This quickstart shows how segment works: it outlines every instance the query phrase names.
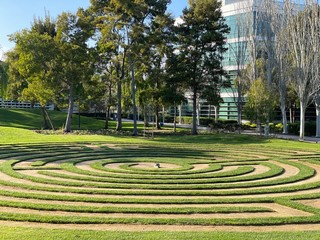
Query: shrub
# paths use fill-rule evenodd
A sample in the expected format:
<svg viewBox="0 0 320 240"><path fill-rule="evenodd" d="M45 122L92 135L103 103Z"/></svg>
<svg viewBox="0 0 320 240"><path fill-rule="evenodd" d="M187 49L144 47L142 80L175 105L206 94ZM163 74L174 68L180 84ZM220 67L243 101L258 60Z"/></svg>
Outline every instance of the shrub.
<svg viewBox="0 0 320 240"><path fill-rule="evenodd" d="M245 130L251 130L257 127L258 126L254 123L248 122L242 124L242 129Z"/></svg>
<svg viewBox="0 0 320 240"><path fill-rule="evenodd" d="M277 133L281 133L283 129L283 125L284 124L280 123L275 124L277 123L271 123L269 124L270 130L270 132Z"/></svg>
<svg viewBox="0 0 320 240"><path fill-rule="evenodd" d="M210 124L209 125L212 130L216 130L219 129L224 130L230 132L234 132L238 129L239 125L238 125L237 121L233 120L218 120L218 122L213 122Z"/></svg>
<svg viewBox="0 0 320 240"><path fill-rule="evenodd" d="M280 134L283 130L283 124L281 123L279 123L275 125L275 132L280 132Z"/></svg>
<svg viewBox="0 0 320 240"><path fill-rule="evenodd" d="M305 123L305 135L307 136L311 136L315 135L316 129L316 123L312 121L308 121L306 122ZM297 123L289 123L288 126L288 130L289 134L298 135L299 135L300 131L300 122L295 122Z"/></svg>

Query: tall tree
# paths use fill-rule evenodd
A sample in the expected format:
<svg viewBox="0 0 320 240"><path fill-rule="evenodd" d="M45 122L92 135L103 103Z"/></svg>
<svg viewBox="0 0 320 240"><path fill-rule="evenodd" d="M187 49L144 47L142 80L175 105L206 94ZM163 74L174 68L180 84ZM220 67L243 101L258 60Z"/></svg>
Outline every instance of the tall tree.
<svg viewBox="0 0 320 240"><path fill-rule="evenodd" d="M106 114L105 125L104 129L108 129L111 107L116 105L116 85L115 72L116 70L113 65L109 62L109 58L103 54L99 54L99 56L96 56L95 73L93 79L92 77L93 83L87 84L87 88L88 88L91 96L90 101L94 100L97 103L103 104L103 108Z"/></svg>
<svg viewBox="0 0 320 240"><path fill-rule="evenodd" d="M287 37L289 33L287 31L287 27L288 21L291 16L290 7L289 1L284 1L284 4L272 3L270 7L271 11L271 26L274 33L274 43L275 71L277 72L276 77L276 84L278 88L279 94L279 98L280 106L282 117L283 130L283 134L288 134L287 114L286 113L288 99L289 77L290 66L293 64L289 62L290 58L289 47Z"/></svg>
<svg viewBox="0 0 320 240"><path fill-rule="evenodd" d="M236 71L235 78L231 86L232 96L236 105L237 109L238 118L237 118L239 129L239 133L241 133L242 119L242 113L244 102L245 85L248 83L245 80L246 78L242 76L247 64L249 60L249 45L252 26L248 24L252 21L248 21L252 19L251 13L246 11L249 10L247 1L242 1L237 4L237 9L242 9L236 16L236 22L234 28L231 28L230 33L230 41L228 41L228 50L231 54L231 65L236 65Z"/></svg>
<svg viewBox="0 0 320 240"><path fill-rule="evenodd" d="M318 4L307 4L305 8L301 13L300 10L297 6L292 3L290 9L293 14L288 24L288 34L287 38L290 43L289 46L289 51L291 52L294 65L294 78L292 78L300 103L300 139L304 139L305 127L305 110L310 103L314 96L319 90L320 86L319 73L319 56L318 47L320 43L319 35L320 29L320 17Z"/></svg>
<svg viewBox="0 0 320 240"><path fill-rule="evenodd" d="M178 62L183 65L185 73L184 78L187 86L192 93L193 109L192 134L197 134L197 113L197 100L202 91L214 84L219 85L222 79L221 76L225 74L221 66L222 54L225 50L225 34L229 33L229 28L224 22L221 12L221 2L214 0L189 0L189 8L183 9L182 21L177 28L178 39L177 44L177 50L179 55ZM217 86L215 89L219 89Z"/></svg>
<svg viewBox="0 0 320 240"><path fill-rule="evenodd" d="M121 11L117 11L117 5L121 4L115 1L107 0L92 0L90 10L95 18L94 24L99 32L98 34L98 45L100 52L109 58L110 63L115 69L113 73L117 83L117 123L116 130L119 131L122 129L122 87L123 81L125 77L125 72L127 52L127 47L126 45L127 41L125 28L126 20L126 14L121 14Z"/></svg>
<svg viewBox="0 0 320 240"><path fill-rule="evenodd" d="M79 15L83 14L83 10L79 10L77 15L69 13L63 13L58 17L57 24L57 35L56 40L59 50L57 57L57 64L56 74L58 74L62 90L66 91L68 99L68 111L64 131L69 133L71 130L71 123L75 100L80 98L84 82L89 80L93 73L91 52L87 44L88 39L90 38L92 34L91 30Z"/></svg>
<svg viewBox="0 0 320 240"><path fill-rule="evenodd" d="M174 36L173 33L173 26L174 22L173 18L169 15L162 14L157 16L156 16L149 29L147 29L145 47L139 51L141 56L140 60L143 65L138 68L138 72L141 72L143 80L142 83L143 89L142 89L144 96L148 96L148 99L144 100L152 103L155 111L155 118L156 128L159 129L161 128L160 123L160 118L159 116L161 107L165 104L164 96L163 94L165 90L166 86L166 61L169 57L173 50L172 41Z"/></svg>
<svg viewBox="0 0 320 240"><path fill-rule="evenodd" d="M151 24L158 15L163 15L166 11L169 0L155 0L151 1L131 0L113 0L107 1L95 0L91 2L93 11L97 17L97 27L99 28L101 35L99 42L101 47L105 49L106 54L110 54L111 61L115 67L118 80L118 104L117 111L118 117L117 130L121 130L121 120L122 108L121 104L122 92L122 83L125 76L125 64L128 63L128 70L131 81L131 91L134 125L133 135L137 135L137 121L136 92L136 71L135 69L141 57L141 49L145 48L145 34L150 28Z"/></svg>
<svg viewBox="0 0 320 240"><path fill-rule="evenodd" d="M164 103L170 105L168 106L173 106L173 113L174 117L173 121L174 127L174 132L176 132L177 112L177 105L181 103L185 99L184 92L184 88L183 84L184 80L184 69L182 65L178 63L178 56L173 52L171 52L167 57L165 67L165 86L162 93Z"/></svg>
<svg viewBox="0 0 320 240"><path fill-rule="evenodd" d="M276 21L273 19L274 11L277 7L273 0L262 0L257 8L259 9L257 14L259 15L258 22L256 23L259 27L257 28L259 29L258 33L262 43L262 47L261 51L263 52L262 57L264 57L266 62L266 75L268 87L271 89L274 82L272 73L274 69L275 65L275 37L274 39L275 34L272 27L272 22ZM266 122L264 130L265 137L269 135L269 127L270 117L268 113L266 113Z"/></svg>
<svg viewBox="0 0 320 240"><path fill-rule="evenodd" d="M35 101L40 103L43 113L44 122L43 127L48 129L48 122L51 122L45 107L47 103L54 100L55 92L57 88L55 75L54 72L56 51L57 47L54 41L55 33L55 25L48 15L47 15L45 20L35 19L30 31L26 29L12 35L10 39L16 43L15 49L8 53L8 59L10 75L9 81L15 86L9 88L12 90L19 90L14 93L16 97L25 100ZM52 123L51 126L53 128Z"/></svg>

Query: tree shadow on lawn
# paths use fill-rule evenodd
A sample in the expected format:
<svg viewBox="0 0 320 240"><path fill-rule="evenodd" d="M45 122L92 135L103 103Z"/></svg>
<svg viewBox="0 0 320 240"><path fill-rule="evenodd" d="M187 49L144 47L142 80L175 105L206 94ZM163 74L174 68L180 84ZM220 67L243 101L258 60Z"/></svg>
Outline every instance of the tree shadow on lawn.
<svg viewBox="0 0 320 240"><path fill-rule="evenodd" d="M9 127L20 128L24 129L35 130L35 129L39 130L43 128L43 118L42 113L40 109L0 109L0 126ZM104 120L98 120L94 118L85 117L81 115L80 124L81 129L86 130L88 129L93 130L98 130L104 127ZM58 129L63 128L65 121L66 117L66 113L58 111L48 111L52 122L55 128ZM72 118L71 129L78 129L79 125L79 119L77 114L73 114Z"/></svg>
<svg viewBox="0 0 320 240"><path fill-rule="evenodd" d="M160 137L154 140L163 143L167 142L168 143L176 143L197 144L221 144L230 145L253 144L261 144L266 143L270 141L271 140L262 136L256 136L241 134L231 134L225 133L227 134L217 134L195 135L190 135L174 136Z"/></svg>
<svg viewBox="0 0 320 240"><path fill-rule="evenodd" d="M42 124L41 119L39 121L38 117L40 110L20 111L22 110L12 109L0 109L0 115L2 115L1 119L0 120L0 124L1 126L18 128L31 129L35 128L35 126L39 126L40 129Z"/></svg>

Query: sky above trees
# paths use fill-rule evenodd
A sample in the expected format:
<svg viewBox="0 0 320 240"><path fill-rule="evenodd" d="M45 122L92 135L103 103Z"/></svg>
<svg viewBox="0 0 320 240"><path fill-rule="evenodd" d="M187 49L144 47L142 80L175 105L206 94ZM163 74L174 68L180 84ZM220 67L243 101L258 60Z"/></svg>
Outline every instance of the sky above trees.
<svg viewBox="0 0 320 240"><path fill-rule="evenodd" d="M74 12L80 7L87 8L90 4L90 0L54 0L56 1L48 0L34 0L30 1L12 0L1 0L0 13L0 60L4 51L11 49L14 45L14 43L9 42L7 35L11 34L25 28L30 28L31 24L33 21L34 17L45 17L45 11L49 12L52 17L55 18L64 11ZM180 16L183 8L187 6L187 0L173 0L169 8L169 12L170 12L176 17Z"/></svg>

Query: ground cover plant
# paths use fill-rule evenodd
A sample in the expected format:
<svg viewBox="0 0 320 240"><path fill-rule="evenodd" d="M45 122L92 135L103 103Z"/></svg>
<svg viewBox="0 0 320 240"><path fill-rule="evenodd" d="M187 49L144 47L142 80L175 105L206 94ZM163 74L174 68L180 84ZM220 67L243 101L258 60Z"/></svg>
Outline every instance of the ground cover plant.
<svg viewBox="0 0 320 240"><path fill-rule="evenodd" d="M240 135L222 134L193 136L158 136L153 139L140 137L81 135L44 135L22 129L0 127L0 132L3 133L0 146L0 224L0 239L32 239L54 239L58 237L62 239L88 239L89 234L96 239L145 239L188 239L303 239L318 239L320 235L318 231L320 224L320 152L317 144L304 143ZM20 135L15 139L9 135L13 132ZM160 168L155 167L155 163L160 163Z"/></svg>

